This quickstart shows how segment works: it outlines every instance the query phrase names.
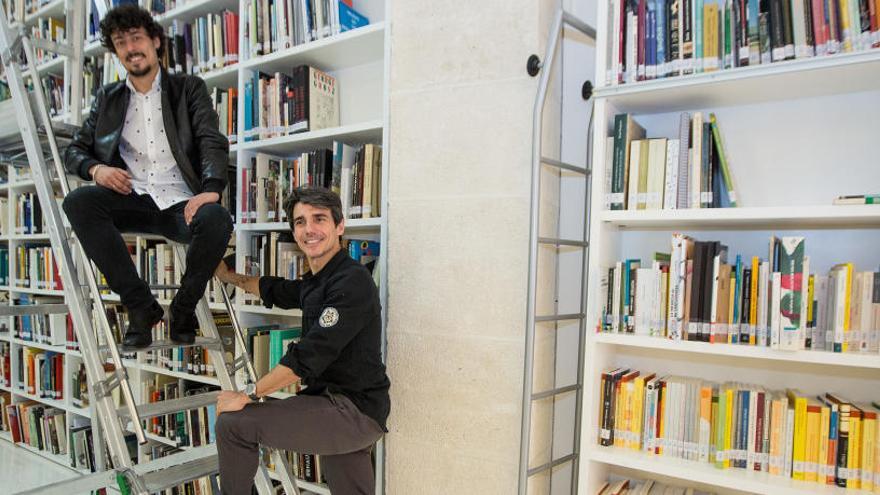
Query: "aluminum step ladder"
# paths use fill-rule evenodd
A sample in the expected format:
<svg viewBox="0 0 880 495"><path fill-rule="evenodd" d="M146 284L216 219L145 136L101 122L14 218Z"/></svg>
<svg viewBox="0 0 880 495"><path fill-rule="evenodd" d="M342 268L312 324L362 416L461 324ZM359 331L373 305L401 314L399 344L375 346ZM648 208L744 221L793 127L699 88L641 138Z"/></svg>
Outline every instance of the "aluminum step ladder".
<svg viewBox="0 0 880 495"><path fill-rule="evenodd" d="M28 493L70 493L76 490L98 489L118 483L123 491L145 495L191 480L214 474L219 470L215 445L196 448L137 465L130 460L125 440L126 431L133 431L140 445L147 442L141 421L146 417L199 407L216 398L195 396L149 404L137 405L120 354L133 351L115 344L100 346L98 342L115 343L92 265L79 245L64 226L59 206L55 199L52 176L47 163L29 95L25 87L22 66L26 64L37 94L34 99L62 192L66 196L70 190L46 104L44 88L36 69L34 45L21 27L14 33L4 11L0 8L0 53L21 128L21 135L54 253L64 284L65 306L71 316L79 343L98 424L102 429L114 471L100 473L36 489ZM222 390L237 390L235 374L244 369L250 382L257 381L254 369L245 351L232 363L228 363L207 300L204 296L197 305L196 313L203 336L196 344L206 346ZM283 488L288 495L300 494L281 453L273 450L271 456ZM237 345L242 350L246 349L233 305L223 284L219 284L232 321ZM267 468L261 464L255 477L255 484L260 495L275 494ZM84 25L83 18L73 14L72 2L77 2L84 16L83 0L68 0L68 26ZM58 305L48 308L37 306L12 311L63 311ZM174 251L180 265L184 269L185 258L183 246L176 245ZM45 49L61 48L67 56L76 57L82 51L58 46L44 46ZM118 410L111 395L117 388L121 394L123 407ZM166 342L158 342L140 352L164 348L173 344ZM104 365L109 361L112 366L108 378ZM79 93L67 93L72 99L79 100ZM80 73L67 75L81 80L81 63ZM94 325L90 312L94 314L98 329ZM75 40L84 38L73 34Z"/></svg>
<svg viewBox="0 0 880 495"><path fill-rule="evenodd" d="M595 29L561 8L556 14L550 31L543 64L536 54L529 57L527 69L531 76L540 75L533 116L529 264L525 356L518 493L577 493L584 363L586 328L587 270L589 250L589 211L591 183L590 146L588 141L585 164L567 163L550 155L561 154L561 150L544 150L544 121L550 83L565 27L571 27L589 40L596 40ZM588 81L581 87L581 97L588 101L592 93L592 84ZM585 119L586 128L578 132L591 137L592 114L590 110L589 124ZM570 468L570 474L556 478L557 471ZM562 436L568 445L560 444Z"/></svg>

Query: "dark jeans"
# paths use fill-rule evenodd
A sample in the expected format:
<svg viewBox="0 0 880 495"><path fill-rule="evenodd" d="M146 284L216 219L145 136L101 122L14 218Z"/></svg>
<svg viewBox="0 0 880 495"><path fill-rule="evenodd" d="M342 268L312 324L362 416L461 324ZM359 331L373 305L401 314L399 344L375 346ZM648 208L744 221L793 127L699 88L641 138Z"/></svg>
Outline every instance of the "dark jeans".
<svg viewBox="0 0 880 495"><path fill-rule="evenodd" d="M134 193L123 195L102 186L90 185L75 189L64 199L63 208L84 250L104 275L110 288L120 296L122 304L131 311L147 309L155 299L146 282L139 277L120 233L137 233L161 235L173 241L189 244L186 256L186 270L181 279L181 286L174 299L175 307L182 311L192 311L203 295L208 282L224 254L233 229L230 213L218 203L204 204L196 213L188 226L184 219L185 201L161 211L150 196Z"/></svg>
<svg viewBox="0 0 880 495"><path fill-rule="evenodd" d="M372 446L383 436L383 431L376 422L364 414L344 395L325 393L321 395L302 395L245 406L241 411L218 414L215 428L219 462L221 492L225 495L250 495L254 477L258 468L260 446L320 455L322 468L333 495L371 495L375 493L375 480L371 459Z"/></svg>

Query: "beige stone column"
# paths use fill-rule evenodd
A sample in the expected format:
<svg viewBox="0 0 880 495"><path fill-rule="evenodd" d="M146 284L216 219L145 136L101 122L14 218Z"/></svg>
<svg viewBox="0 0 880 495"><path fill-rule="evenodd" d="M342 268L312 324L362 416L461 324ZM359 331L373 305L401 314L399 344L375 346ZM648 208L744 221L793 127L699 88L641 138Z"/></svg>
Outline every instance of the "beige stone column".
<svg viewBox="0 0 880 495"><path fill-rule="evenodd" d="M387 438L386 492L390 494L511 494L516 492L519 456L528 252L532 108L538 81L524 71L529 54L542 54L555 2L519 0L493 1L454 0L439 2L395 0L390 8L391 48L388 220L388 368L392 383L392 410Z"/></svg>

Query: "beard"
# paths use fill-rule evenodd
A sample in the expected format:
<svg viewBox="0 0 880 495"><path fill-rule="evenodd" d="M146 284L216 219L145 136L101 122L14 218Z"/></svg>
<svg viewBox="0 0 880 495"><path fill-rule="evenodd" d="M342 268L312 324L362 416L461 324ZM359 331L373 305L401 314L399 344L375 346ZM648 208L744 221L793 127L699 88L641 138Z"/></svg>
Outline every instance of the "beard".
<svg viewBox="0 0 880 495"><path fill-rule="evenodd" d="M128 73L135 77L141 77L146 75L154 68L153 65L146 63L142 69L137 69L126 67ZM137 53L135 54L131 54L128 58L138 55L142 56L144 61L146 61L146 58L143 54Z"/></svg>

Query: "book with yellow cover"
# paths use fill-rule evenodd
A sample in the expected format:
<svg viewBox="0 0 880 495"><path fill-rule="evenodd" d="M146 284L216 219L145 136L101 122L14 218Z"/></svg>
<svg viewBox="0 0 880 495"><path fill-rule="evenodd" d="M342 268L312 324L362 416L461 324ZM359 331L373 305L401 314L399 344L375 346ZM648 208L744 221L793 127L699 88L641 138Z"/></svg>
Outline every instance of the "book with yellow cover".
<svg viewBox="0 0 880 495"><path fill-rule="evenodd" d="M819 404L820 409L819 432L819 447L817 465L817 482L821 484L828 484L828 476L829 472L833 475L833 465L829 461L828 453L829 449L830 417L830 408L824 402ZM833 476L832 476L829 483L833 483Z"/></svg>
<svg viewBox="0 0 880 495"><path fill-rule="evenodd" d="M756 345L756 337L758 298L759 297L758 290L759 272L760 258L755 255L752 259L751 284L750 291L751 295L750 299L749 318L749 323L750 327L749 334L749 345Z"/></svg>
<svg viewBox="0 0 880 495"><path fill-rule="evenodd" d="M792 478L798 480L805 480L806 444L807 414L807 401L803 394L796 390L789 389L787 393L789 400L789 404L794 410L793 448L792 453Z"/></svg>
<svg viewBox="0 0 880 495"><path fill-rule="evenodd" d="M869 405L861 405L860 403L859 407L862 411L862 434L861 457L861 490L870 491L877 489L874 477L877 471L877 433L878 411Z"/></svg>
<svg viewBox="0 0 880 495"><path fill-rule="evenodd" d="M862 425L862 411L856 405L851 405L849 416L849 437L847 461L848 475L846 482L846 488L861 489L861 461Z"/></svg>
<svg viewBox="0 0 880 495"><path fill-rule="evenodd" d="M819 453L820 447L820 433L821 407L817 401L810 400L807 404L806 409L806 436L805 449L804 480L817 482L818 476Z"/></svg>

